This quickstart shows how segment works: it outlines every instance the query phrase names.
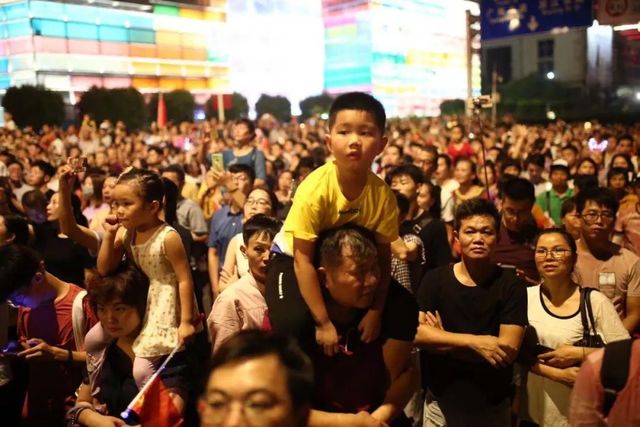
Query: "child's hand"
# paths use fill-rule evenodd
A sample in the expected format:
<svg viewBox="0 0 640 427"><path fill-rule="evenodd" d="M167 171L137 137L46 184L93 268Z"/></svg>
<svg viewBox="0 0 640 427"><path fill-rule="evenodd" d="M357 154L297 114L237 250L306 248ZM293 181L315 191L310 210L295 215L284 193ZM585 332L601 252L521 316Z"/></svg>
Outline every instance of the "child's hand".
<svg viewBox="0 0 640 427"><path fill-rule="evenodd" d="M180 340L181 343L184 343L191 337L196 333L196 329L194 325L191 323L185 322L181 322L178 328L178 336Z"/></svg>
<svg viewBox="0 0 640 427"><path fill-rule="evenodd" d="M117 215L108 215L105 219L103 225L104 230L108 233L110 233L114 236L119 228L120 224L116 216Z"/></svg>
<svg viewBox="0 0 640 427"><path fill-rule="evenodd" d="M369 343L373 341L378 337L380 333L381 321L381 316L380 312L371 309L370 308L358 325L358 329L361 333L361 341L365 343Z"/></svg>
<svg viewBox="0 0 640 427"><path fill-rule="evenodd" d="M324 353L328 356L332 356L336 354L339 350L338 345L339 338L336 330L333 324L329 321L322 325L316 326L316 340L317 344L321 346Z"/></svg>

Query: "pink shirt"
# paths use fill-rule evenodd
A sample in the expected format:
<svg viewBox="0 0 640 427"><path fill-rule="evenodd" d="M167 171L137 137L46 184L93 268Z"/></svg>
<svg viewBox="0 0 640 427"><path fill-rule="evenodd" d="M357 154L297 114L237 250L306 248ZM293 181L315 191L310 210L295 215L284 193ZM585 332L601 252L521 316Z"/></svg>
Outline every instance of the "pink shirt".
<svg viewBox="0 0 640 427"><path fill-rule="evenodd" d="M620 391L607 419L603 418L602 411L603 399L603 390L600 378L604 351L601 349L589 355L581 367L574 386L571 400L569 420L571 426L623 426L627 427L640 426L640 412L637 408L640 404L640 340L636 340L633 344L628 380L624 388Z"/></svg>
<svg viewBox="0 0 640 427"><path fill-rule="evenodd" d="M608 260L600 260L596 258L578 242L578 257L573 275L573 279L582 286L597 288L605 295L611 299L621 319L626 318L626 297L640 297L640 258L629 250L622 248Z"/></svg>
<svg viewBox="0 0 640 427"><path fill-rule="evenodd" d="M621 206L618 212L615 230L623 235L623 246L629 250L640 256L640 203L626 203Z"/></svg>
<svg viewBox="0 0 640 427"><path fill-rule="evenodd" d="M214 354L219 346L240 330L253 329L261 329L267 309L266 302L252 274L247 274L232 284L221 293L215 301L207 321L212 340Z"/></svg>

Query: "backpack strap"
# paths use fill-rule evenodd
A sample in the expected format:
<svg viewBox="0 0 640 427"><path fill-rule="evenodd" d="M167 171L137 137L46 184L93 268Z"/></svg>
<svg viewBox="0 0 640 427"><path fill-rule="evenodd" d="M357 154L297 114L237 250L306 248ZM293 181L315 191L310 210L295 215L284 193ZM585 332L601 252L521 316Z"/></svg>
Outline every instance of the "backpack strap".
<svg viewBox="0 0 640 427"><path fill-rule="evenodd" d="M75 297L72 304L72 323L74 339L76 350L80 351L84 351L84 340L86 332L85 327L85 316L83 302L84 298L87 294L87 290L82 290Z"/></svg>
<svg viewBox="0 0 640 427"><path fill-rule="evenodd" d="M601 381L604 392L603 407L602 412L605 419L611 410L617 398L618 394L625 386L628 379L633 339L627 339L610 343L605 347L601 371Z"/></svg>
<svg viewBox="0 0 640 427"><path fill-rule="evenodd" d="M430 215L426 215L425 217L420 220L420 221L413 225L412 230L414 234L419 235L420 232L432 221L432 217Z"/></svg>

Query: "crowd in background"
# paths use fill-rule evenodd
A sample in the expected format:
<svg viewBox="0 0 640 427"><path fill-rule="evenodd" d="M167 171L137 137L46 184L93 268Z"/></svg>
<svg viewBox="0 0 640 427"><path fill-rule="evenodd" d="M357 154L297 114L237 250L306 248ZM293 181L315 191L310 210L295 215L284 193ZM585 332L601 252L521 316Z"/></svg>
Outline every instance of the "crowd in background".
<svg viewBox="0 0 640 427"><path fill-rule="evenodd" d="M303 215L303 199L312 195L309 182L294 204L297 190L333 162L341 163L335 116L280 123L268 114L255 120L207 121L130 131L122 122L96 122L89 116L66 128L18 129L7 112L0 136L0 264L0 290L10 304L1 306L1 344L19 343L0 357L1 414L13 425L119 425L118 415L176 345L186 342L164 377L174 405L190 425L224 425L231 411L229 384L245 374L272 387L289 387L290 397L244 396L242 415L269 425L452 425L468 425L469 419L458 415L468 402L488 399L491 411L472 405L468 413L495 426L520 421L525 425L560 426L591 416L588 408L570 400L581 362L593 363L593 348L638 334L640 320L640 177L638 173L640 125L551 122L544 124L522 124L507 116L494 125L487 118L443 117L388 119L382 132L384 141L366 169L392 190L393 200L375 206L381 213L389 211L398 238L389 242L390 272L381 271L404 289L389 288L380 330L355 321L354 329L324 328L301 283L301 301L310 305L317 329L310 339L327 358L300 349L280 336L237 334L239 330L279 328L295 310L277 306L288 290L272 269L287 254L296 260L290 271L300 278L297 248L288 253L277 236L287 228L288 214ZM356 259L353 270L371 270L384 256L379 233L369 241L366 230L346 228L320 241L311 256L321 282L342 283L332 270L352 274L346 259ZM477 328L473 363L431 354L455 335ZM473 295L438 287L451 281L468 286L461 277L495 283L502 296ZM582 342L583 287L599 289L589 297L598 345ZM332 366L327 360L363 350L355 364L361 373L347 387L339 376L349 368ZM248 352L239 359L263 358L259 374L249 370L225 375L236 347ZM308 397L320 414L299 415L300 401L289 402L295 416L277 418L277 402ZM408 361L370 360L366 349L380 335L388 339L383 350ZM291 389L291 373L309 362L324 378L298 372L299 389ZM461 318L465 304L487 303L479 318ZM202 388L186 379L202 376L212 353L215 360ZM500 273L477 276L472 266L500 266ZM324 296L327 307L343 298L328 285ZM481 243L464 239L465 227L477 227ZM379 407L360 406L359 392L370 394ZM396 392L404 411L382 405ZM288 383L272 377L279 371L268 363L286 368ZM586 402L587 378L573 390ZM518 357L532 341L533 362ZM353 414L345 418L324 418L325 412ZM464 384L465 375L489 397ZM396 303L393 319L385 310ZM124 256L137 268L121 265ZM477 216L491 221L470 224ZM386 381L371 372L389 373ZM504 329L528 326L526 332ZM412 320L399 313L416 313ZM324 193L322 180L315 191ZM354 276L369 281L364 272Z"/></svg>

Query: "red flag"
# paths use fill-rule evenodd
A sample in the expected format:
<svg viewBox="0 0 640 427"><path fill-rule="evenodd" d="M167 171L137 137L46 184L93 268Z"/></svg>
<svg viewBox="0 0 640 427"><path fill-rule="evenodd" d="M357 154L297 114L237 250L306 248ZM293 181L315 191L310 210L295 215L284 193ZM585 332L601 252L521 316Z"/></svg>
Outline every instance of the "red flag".
<svg viewBox="0 0 640 427"><path fill-rule="evenodd" d="M151 378L152 383L146 386L144 392L131 408L131 411L136 413L142 426L147 427L182 427L184 420L174 405L168 389L166 389L160 376L157 375Z"/></svg>
<svg viewBox="0 0 640 427"><path fill-rule="evenodd" d="M157 110L157 125L159 128L163 128L166 126L167 120L167 115L165 102L162 93L159 93L158 103Z"/></svg>

